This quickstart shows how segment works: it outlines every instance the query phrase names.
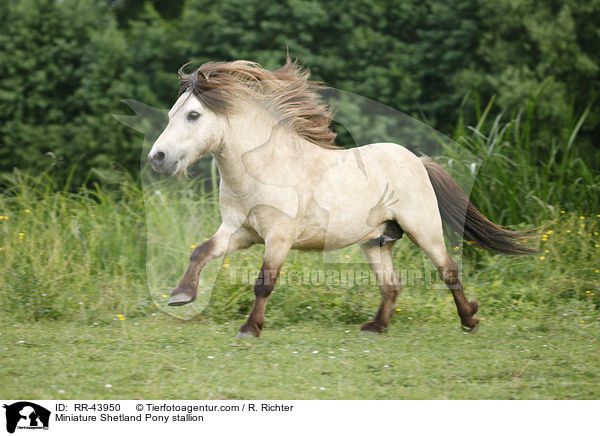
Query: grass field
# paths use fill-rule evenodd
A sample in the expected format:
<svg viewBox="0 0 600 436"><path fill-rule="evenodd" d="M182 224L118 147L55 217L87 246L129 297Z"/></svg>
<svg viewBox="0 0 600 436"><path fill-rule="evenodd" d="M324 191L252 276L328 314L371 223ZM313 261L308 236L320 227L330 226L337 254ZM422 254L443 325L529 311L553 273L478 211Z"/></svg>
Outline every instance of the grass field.
<svg viewBox="0 0 600 436"><path fill-rule="evenodd" d="M0 337L2 374L0 381L2 398L79 399L244 399L248 398L281 399L588 399L600 396L600 322L596 320L582 325L578 316L549 313L537 319L493 317L486 319L477 334L463 334L457 323L425 322L398 317L386 335L361 335L356 325L324 325L314 322L267 329L259 340L239 340L234 338L238 321L225 324L180 322L165 315L157 315L135 322L125 319L102 327L65 322L45 322L4 326Z"/></svg>

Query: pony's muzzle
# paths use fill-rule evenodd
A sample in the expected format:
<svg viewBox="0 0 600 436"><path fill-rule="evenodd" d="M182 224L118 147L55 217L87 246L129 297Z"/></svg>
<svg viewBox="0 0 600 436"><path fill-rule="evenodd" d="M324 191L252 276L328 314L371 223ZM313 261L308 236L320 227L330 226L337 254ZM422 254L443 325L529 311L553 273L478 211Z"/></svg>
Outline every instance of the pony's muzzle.
<svg viewBox="0 0 600 436"><path fill-rule="evenodd" d="M159 173L163 173L168 172L170 165L165 152L161 151L156 151L149 154L148 159L153 169Z"/></svg>

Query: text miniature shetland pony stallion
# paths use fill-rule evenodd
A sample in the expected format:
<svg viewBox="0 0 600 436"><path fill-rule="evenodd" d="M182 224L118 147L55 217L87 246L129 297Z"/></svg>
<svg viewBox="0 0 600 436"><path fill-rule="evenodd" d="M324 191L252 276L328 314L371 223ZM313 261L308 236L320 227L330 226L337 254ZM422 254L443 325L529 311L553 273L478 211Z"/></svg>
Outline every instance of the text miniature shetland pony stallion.
<svg viewBox="0 0 600 436"><path fill-rule="evenodd" d="M258 243L265 243L264 261L254 287L255 301L249 317L239 330L238 337L258 337L263 326L266 302L274 287L289 250L333 250L359 243L378 281L382 300L374 319L362 325L361 331L381 332L387 327L401 283L392 263L392 247L403 232L430 257L453 296L463 328L474 332L478 328L477 302L466 300L456 264L448 254L443 237L442 220L451 228L479 246L499 253L522 254L530 251L516 242L525 235L502 228L491 222L474 207L456 182L437 164L427 158L419 158L402 146L391 143L377 143L351 149L333 147L335 135L330 129L331 111L318 92L321 86L308 80L309 73L288 59L280 70L268 71L255 63L244 61L206 63L189 75L179 70L180 96L169 112L169 123L152 147L148 157L155 171L168 175L184 173L189 165L208 153L213 153L220 175L220 206L223 221L217 232L192 252L188 268L172 293L169 304L175 306L193 302L196 296L200 271L211 260Z"/></svg>

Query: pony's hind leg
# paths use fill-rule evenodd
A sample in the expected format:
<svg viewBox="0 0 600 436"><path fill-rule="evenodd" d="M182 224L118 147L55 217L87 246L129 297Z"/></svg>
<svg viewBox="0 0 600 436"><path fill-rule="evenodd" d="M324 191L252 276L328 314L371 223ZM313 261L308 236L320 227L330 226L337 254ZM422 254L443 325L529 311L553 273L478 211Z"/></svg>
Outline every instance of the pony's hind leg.
<svg viewBox="0 0 600 436"><path fill-rule="evenodd" d="M478 329L479 319L472 317L478 310L478 304L476 300L468 301L463 291L462 284L460 279L456 262L446 253L447 258L445 264L442 266L438 266L438 270L444 281L450 290L453 296L461 322L465 330L473 333Z"/></svg>
<svg viewBox="0 0 600 436"><path fill-rule="evenodd" d="M479 319L472 317L478 311L478 305L476 301L468 301L464 293L456 262L449 255L444 242L441 225L441 222L437 231L418 231L407 233L410 239L426 253L435 265L441 277L451 292L463 327L466 331L474 332L478 329Z"/></svg>
<svg viewBox="0 0 600 436"><path fill-rule="evenodd" d="M380 247L375 241L370 241L360 245L373 272L375 273L381 293L382 299L379 307L374 319L363 324L361 328L362 332L373 332L380 333L384 331L387 327L394 309L394 304L398 295L401 290L401 283L397 272L394 270L392 260L392 248L395 242L389 242Z"/></svg>

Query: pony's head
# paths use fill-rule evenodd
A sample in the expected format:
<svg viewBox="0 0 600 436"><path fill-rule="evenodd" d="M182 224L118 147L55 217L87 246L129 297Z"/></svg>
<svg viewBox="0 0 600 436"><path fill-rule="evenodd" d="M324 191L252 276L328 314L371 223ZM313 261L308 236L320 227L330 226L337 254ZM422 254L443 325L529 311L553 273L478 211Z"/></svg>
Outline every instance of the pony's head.
<svg viewBox="0 0 600 436"><path fill-rule="evenodd" d="M330 129L331 110L317 91L322 87L308 79L310 73L299 66L288 57L285 66L275 71L268 71L255 62L242 61L206 63L190 74L184 73L185 65L179 69L180 96L169 112L169 123L152 148L148 157L152 166L157 172L170 175L183 173L187 166L206 154L216 152L224 146L226 134L230 127L229 115L244 115L250 103L259 105L278 122L302 138L322 147L331 148L336 135Z"/></svg>
<svg viewBox="0 0 600 436"><path fill-rule="evenodd" d="M184 91L169 112L169 121L167 126L154 144L148 156L150 162L154 170L162 174L170 175L183 173L189 165L201 157L218 149L222 141L225 118L209 109L192 91Z"/></svg>

